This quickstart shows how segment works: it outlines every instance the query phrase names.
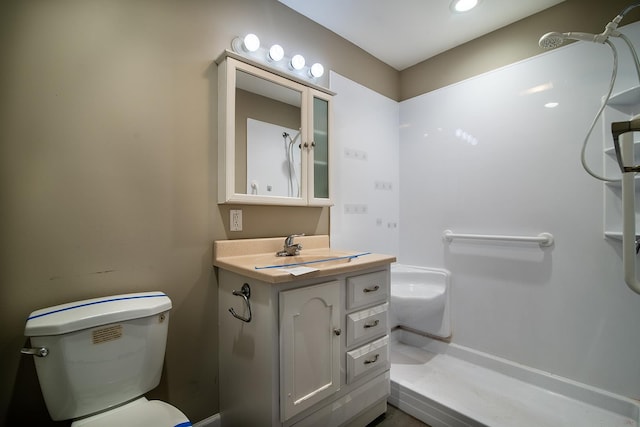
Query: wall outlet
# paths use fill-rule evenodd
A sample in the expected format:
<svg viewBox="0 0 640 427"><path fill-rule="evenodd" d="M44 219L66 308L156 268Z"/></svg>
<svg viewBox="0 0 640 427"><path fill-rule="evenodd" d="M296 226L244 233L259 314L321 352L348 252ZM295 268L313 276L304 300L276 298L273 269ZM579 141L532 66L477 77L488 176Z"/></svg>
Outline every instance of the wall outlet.
<svg viewBox="0 0 640 427"><path fill-rule="evenodd" d="M230 210L230 231L242 231L242 210Z"/></svg>

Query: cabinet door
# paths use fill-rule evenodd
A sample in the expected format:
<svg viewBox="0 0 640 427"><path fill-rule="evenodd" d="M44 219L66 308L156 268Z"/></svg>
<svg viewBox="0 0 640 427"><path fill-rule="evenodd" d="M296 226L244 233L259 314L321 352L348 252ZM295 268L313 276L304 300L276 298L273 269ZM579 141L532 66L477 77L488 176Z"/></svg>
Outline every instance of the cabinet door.
<svg viewBox="0 0 640 427"><path fill-rule="evenodd" d="M308 177L308 191L309 205L318 206L327 206L331 205L330 193L331 188L330 175L330 155L331 151L330 140L331 97L328 95L316 90L310 90L312 106L309 110L310 116L308 121L311 125L310 132L309 157L310 161Z"/></svg>
<svg viewBox="0 0 640 427"><path fill-rule="evenodd" d="M280 325L281 417L283 421L304 410L339 390L340 386L340 318L341 311L340 296L340 286L338 280L317 285L280 292Z"/></svg>

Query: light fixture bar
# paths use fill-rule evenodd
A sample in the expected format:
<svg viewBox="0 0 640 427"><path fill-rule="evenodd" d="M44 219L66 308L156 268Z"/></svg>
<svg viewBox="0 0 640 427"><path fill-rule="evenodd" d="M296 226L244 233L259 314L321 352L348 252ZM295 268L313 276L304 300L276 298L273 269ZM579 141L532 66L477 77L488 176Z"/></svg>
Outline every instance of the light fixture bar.
<svg viewBox="0 0 640 427"><path fill-rule="evenodd" d="M324 75L324 66L317 62L307 67L305 58L300 54L296 54L288 58L282 46L278 44L274 44L268 49L261 46L258 36L252 33L250 33L243 37L237 37L233 39L231 44L233 52L252 60L262 62L266 65L307 80L315 81Z"/></svg>

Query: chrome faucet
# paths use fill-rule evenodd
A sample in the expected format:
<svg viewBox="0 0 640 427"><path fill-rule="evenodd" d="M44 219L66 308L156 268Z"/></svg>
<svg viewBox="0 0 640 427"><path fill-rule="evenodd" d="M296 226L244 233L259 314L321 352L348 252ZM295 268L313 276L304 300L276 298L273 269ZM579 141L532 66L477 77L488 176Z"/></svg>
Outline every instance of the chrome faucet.
<svg viewBox="0 0 640 427"><path fill-rule="evenodd" d="M298 243L299 244L294 244L294 237L300 237L306 235L303 233L301 234L294 234L290 235L285 238L283 250L276 253L276 256L282 257L285 256L292 256L299 255L301 248L302 250L302 245Z"/></svg>

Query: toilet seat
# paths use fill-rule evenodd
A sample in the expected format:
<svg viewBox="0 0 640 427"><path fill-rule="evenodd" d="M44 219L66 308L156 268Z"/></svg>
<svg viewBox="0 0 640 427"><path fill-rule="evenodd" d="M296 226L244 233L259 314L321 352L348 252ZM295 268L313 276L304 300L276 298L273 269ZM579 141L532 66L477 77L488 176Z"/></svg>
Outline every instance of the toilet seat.
<svg viewBox="0 0 640 427"><path fill-rule="evenodd" d="M124 427L188 427L192 425L185 415L176 408L164 402L157 400L148 401L144 396L131 402L111 410L100 413L96 415L74 421L70 427L111 427L115 426Z"/></svg>

